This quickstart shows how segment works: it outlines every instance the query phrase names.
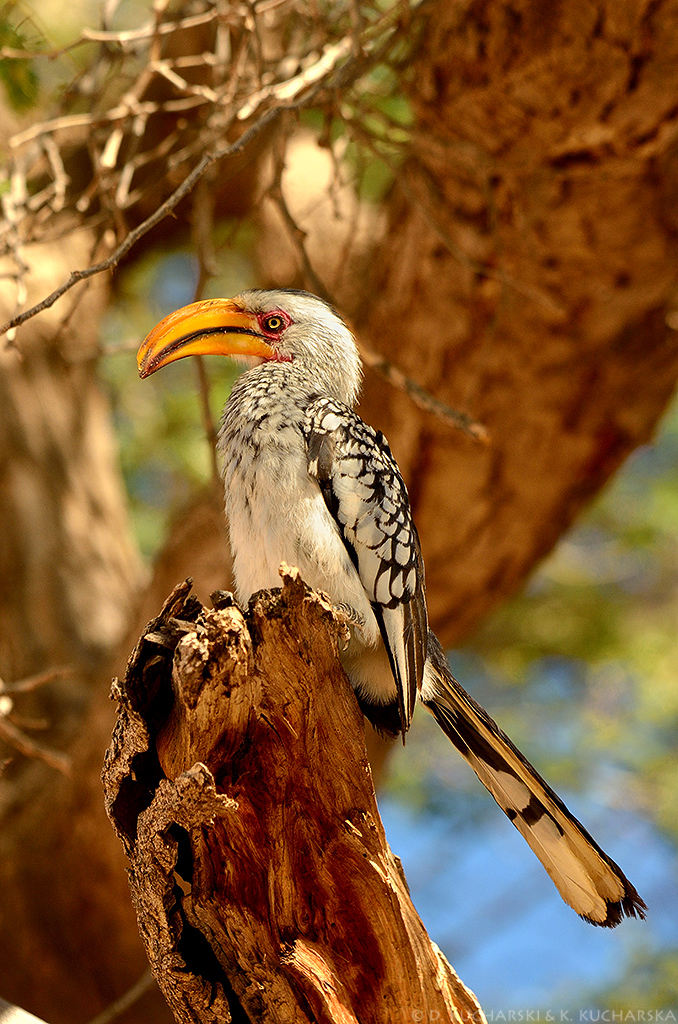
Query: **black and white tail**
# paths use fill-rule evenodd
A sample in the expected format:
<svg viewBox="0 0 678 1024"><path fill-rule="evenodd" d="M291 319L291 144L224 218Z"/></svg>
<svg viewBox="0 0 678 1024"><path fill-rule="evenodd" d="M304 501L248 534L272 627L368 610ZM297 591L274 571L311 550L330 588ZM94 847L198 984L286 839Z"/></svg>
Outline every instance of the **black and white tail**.
<svg viewBox="0 0 678 1024"><path fill-rule="evenodd" d="M645 918L646 905L621 870L603 851L485 710L460 686L451 673L439 641L430 631L428 637L428 655L421 692L421 700L538 857L564 900L582 917L594 925L614 927L626 916Z"/></svg>

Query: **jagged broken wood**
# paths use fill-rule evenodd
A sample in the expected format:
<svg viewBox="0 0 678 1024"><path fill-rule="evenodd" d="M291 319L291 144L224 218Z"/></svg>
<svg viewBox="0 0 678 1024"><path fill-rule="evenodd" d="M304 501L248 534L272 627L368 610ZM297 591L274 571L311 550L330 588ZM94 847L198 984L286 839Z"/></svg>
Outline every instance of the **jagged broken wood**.
<svg viewBox="0 0 678 1024"><path fill-rule="evenodd" d="M178 1022L277 1021L378 1024L398 1020L483 1021L481 1009L428 936L412 904L401 867L387 845L377 808L363 737L362 717L336 654L343 630L326 599L305 587L296 570L285 571L282 589L255 594L246 617L227 599L215 599L215 609L205 609L190 593L190 581L176 587L131 654L124 681L113 686L120 713L102 773L108 814L130 860L129 878L140 929L153 972Z"/></svg>

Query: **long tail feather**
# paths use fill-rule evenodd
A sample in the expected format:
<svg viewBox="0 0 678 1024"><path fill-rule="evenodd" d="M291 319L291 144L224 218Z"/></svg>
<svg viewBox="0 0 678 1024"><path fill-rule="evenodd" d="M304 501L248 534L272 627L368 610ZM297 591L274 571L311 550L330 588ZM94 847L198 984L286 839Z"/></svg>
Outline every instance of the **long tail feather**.
<svg viewBox="0 0 678 1024"><path fill-rule="evenodd" d="M606 855L524 756L481 706L460 686L451 673L441 646L434 633L428 632L428 656L421 693L422 702L530 846L548 873L563 899L581 916L594 925L614 927L626 916L645 918L646 907L636 890L613 860Z"/></svg>

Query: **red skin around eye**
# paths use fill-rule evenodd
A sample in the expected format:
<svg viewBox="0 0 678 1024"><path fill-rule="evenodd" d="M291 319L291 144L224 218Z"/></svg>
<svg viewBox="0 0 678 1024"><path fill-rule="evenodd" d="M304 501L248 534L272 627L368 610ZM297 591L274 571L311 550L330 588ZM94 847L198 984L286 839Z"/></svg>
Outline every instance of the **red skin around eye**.
<svg viewBox="0 0 678 1024"><path fill-rule="evenodd" d="M282 310L278 309L259 314L257 318L261 332L266 337L270 339L275 339L293 322L288 314ZM280 327L272 331L267 328L266 323L273 316L279 317L282 322Z"/></svg>
<svg viewBox="0 0 678 1024"><path fill-rule="evenodd" d="M274 360L284 362L292 362L292 356L288 354L280 352L274 343L278 341L281 335L290 325L292 321L289 315L283 310L276 309L266 313L258 314L257 319L262 335L271 343L275 353ZM266 327L266 321L273 316L279 317L282 322L281 326L272 331Z"/></svg>

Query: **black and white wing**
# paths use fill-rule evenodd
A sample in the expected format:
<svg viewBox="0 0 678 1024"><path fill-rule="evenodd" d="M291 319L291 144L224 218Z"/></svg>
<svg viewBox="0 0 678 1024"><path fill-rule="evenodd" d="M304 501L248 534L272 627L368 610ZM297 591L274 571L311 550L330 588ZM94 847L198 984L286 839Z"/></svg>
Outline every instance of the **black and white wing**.
<svg viewBox="0 0 678 1024"><path fill-rule="evenodd" d="M321 398L312 403L307 412L306 435L309 473L318 481L327 507L334 519L374 611L389 658L397 690L398 710L396 732L405 733L410 724L426 661L428 634L423 565L418 535L412 519L406 487L384 436L367 425L351 409L331 399Z"/></svg>

